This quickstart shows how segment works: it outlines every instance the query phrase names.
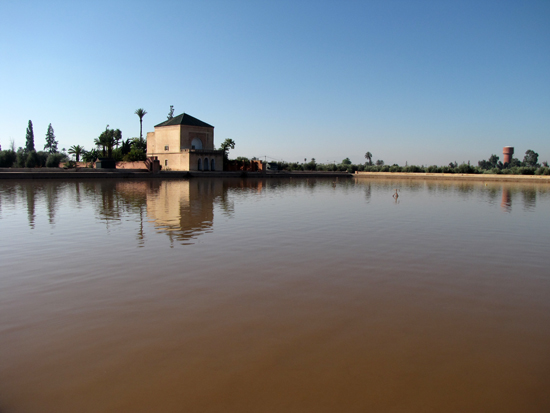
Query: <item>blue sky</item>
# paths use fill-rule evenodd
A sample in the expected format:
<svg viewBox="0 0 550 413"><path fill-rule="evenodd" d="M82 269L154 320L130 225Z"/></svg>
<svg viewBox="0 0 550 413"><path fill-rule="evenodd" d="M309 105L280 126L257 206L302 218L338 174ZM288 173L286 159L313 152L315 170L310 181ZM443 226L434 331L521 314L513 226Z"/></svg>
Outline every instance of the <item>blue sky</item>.
<svg viewBox="0 0 550 413"><path fill-rule="evenodd" d="M550 1L298 1L110 1L78 2L1 0L0 5L0 144L7 149L11 139L23 147L28 119L33 120L36 146L41 148L50 122L62 148L80 144L89 150L106 125L122 130L124 138L139 136L139 119L134 111L145 107L144 134L165 119L171 104L177 114L185 112L215 126L215 140L218 145L228 137L237 142L231 157L242 156L293 161L314 158L319 162L338 162L347 156L355 163L363 162L366 151L390 164L440 164L487 159L493 152L502 157L502 146L513 145L520 160L527 149L538 151L541 160L550 160Z"/></svg>

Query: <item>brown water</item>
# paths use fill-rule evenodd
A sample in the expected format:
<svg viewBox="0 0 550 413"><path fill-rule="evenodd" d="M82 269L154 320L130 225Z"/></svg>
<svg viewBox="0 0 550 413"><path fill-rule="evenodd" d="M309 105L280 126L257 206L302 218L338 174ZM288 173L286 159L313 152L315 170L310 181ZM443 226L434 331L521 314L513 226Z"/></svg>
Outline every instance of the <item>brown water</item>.
<svg viewBox="0 0 550 413"><path fill-rule="evenodd" d="M34 181L22 182L0 181L0 412L534 412L550 412L550 185L370 180L250 180L195 179L187 181ZM399 199L391 198L397 187Z"/></svg>

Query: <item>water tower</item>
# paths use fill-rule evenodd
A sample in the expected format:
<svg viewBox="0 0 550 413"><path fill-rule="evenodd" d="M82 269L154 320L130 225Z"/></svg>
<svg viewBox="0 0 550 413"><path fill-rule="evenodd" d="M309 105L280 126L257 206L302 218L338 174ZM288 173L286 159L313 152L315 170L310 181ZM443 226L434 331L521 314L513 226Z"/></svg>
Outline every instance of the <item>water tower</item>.
<svg viewBox="0 0 550 413"><path fill-rule="evenodd" d="M514 152L514 147L508 146L507 146L503 148L503 162L504 164L509 163L507 164L511 163Z"/></svg>

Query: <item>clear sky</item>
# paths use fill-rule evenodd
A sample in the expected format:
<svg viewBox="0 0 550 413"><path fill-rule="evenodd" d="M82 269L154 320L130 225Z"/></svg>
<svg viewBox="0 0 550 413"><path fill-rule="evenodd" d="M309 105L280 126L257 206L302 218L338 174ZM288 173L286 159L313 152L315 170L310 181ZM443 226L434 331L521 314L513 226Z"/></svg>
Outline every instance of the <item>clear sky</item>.
<svg viewBox="0 0 550 413"><path fill-rule="evenodd" d="M213 1L24 1L0 0L0 143L5 150L13 138L16 146L24 146L28 119L33 120L36 148L43 148L47 126L51 122L61 148L79 144L89 150L106 125L122 130L124 138L139 136L139 120L134 110L144 108L148 112L143 121L144 134L165 119L172 104L176 115L185 112L215 126L216 145L231 137L237 145L230 155L293 161L315 158L318 162L339 161L348 156L354 163L363 163L366 150L389 164L441 164L486 159L494 152L502 158L502 146L513 145L520 160L528 148L540 153L539 161L550 160L550 0L505 1L413 1L321 1Z"/></svg>

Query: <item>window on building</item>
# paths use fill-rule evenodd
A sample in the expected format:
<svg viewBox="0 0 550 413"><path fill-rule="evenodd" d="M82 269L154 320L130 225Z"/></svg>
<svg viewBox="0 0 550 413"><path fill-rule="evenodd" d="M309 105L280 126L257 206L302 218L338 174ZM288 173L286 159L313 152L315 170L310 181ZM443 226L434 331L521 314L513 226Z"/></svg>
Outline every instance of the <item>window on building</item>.
<svg viewBox="0 0 550 413"><path fill-rule="evenodd" d="M202 143L201 139L197 138L194 138L191 143L192 149L196 149L198 150L203 149Z"/></svg>
<svg viewBox="0 0 550 413"><path fill-rule="evenodd" d="M168 151L169 150L169 146L167 144L164 148L165 151Z"/></svg>
<svg viewBox="0 0 550 413"><path fill-rule="evenodd" d="M169 165L168 164L168 160L166 159L164 163L165 166Z"/></svg>

